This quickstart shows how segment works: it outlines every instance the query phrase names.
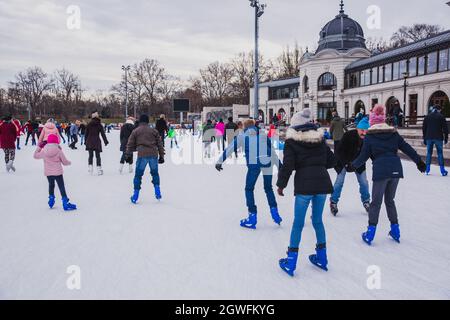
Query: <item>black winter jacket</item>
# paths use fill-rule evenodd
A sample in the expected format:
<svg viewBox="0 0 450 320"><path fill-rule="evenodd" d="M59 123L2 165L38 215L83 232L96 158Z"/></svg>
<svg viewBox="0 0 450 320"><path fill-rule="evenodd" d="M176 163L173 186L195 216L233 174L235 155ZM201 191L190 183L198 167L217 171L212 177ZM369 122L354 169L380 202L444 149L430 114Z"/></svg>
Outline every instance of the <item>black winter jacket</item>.
<svg viewBox="0 0 450 320"><path fill-rule="evenodd" d="M335 151L335 155L337 159L337 164L335 168L338 174L348 165L352 163L359 155L361 151L363 143L363 140L360 138L357 130L351 130L346 132L337 147ZM356 172L360 174L367 170L365 162L360 168L356 168Z"/></svg>
<svg viewBox="0 0 450 320"><path fill-rule="evenodd" d="M133 123L125 123L122 127L120 133L120 151L125 152L126 152L126 148L127 146L128 140L131 134L136 127L135 126Z"/></svg>
<svg viewBox="0 0 450 320"><path fill-rule="evenodd" d="M165 119L160 118L160 119L156 121L155 129L159 132L162 137L164 138L165 134L167 133L169 129L167 123Z"/></svg>
<svg viewBox="0 0 450 320"><path fill-rule="evenodd" d="M423 136L424 140L436 140L448 142L448 128L445 117L439 112L436 111L429 114L425 119L423 125Z"/></svg>
<svg viewBox="0 0 450 320"><path fill-rule="evenodd" d="M290 128L287 130L283 164L279 172L278 177L277 186L282 189L286 188L290 177L293 171L296 170L294 183L295 189L295 195L307 195L330 194L333 192L333 186L327 170L334 167L336 163L334 155L330 149L325 143L323 131L312 124L308 124L294 128Z"/></svg>

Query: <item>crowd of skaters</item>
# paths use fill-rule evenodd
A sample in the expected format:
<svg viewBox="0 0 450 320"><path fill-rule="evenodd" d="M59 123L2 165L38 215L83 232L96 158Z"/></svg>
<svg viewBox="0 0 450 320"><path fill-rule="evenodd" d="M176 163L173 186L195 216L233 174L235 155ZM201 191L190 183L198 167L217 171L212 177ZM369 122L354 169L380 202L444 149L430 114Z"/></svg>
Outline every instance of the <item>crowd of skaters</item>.
<svg viewBox="0 0 450 320"><path fill-rule="evenodd" d="M222 120L208 120L197 128L204 146L204 157L211 157L211 144L215 142L222 153L215 166L219 172L223 170L223 163L233 155L238 156L238 150L243 151L247 166L245 193L248 216L239 223L243 228L256 229L258 213L254 192L258 178L262 175L270 214L274 222L280 226L282 221L272 183L274 166L278 166L277 193L281 198L294 170L294 220L286 258L279 260L280 268L293 277L295 271L300 248L302 231L308 208L312 207L312 220L317 239L316 252L309 256L311 263L324 270L328 270L326 231L321 217L329 194L331 213L336 216L338 212L338 205L347 173L355 173L360 187L361 202L369 218L367 231L362 234L362 240L370 246L374 240L381 208L384 201L391 226L388 236L400 243L400 229L397 208L394 200L399 183L404 174L398 151L404 152L416 165L420 172L429 174L431 161L428 155L426 164L417 153L401 136L395 127L387 124L386 107L377 104L367 116L360 117L355 123L356 129L348 129L335 111L329 132L313 121L310 109L306 108L294 115L287 130L283 153L283 164L279 159L273 143L279 139L276 123L272 123L268 130L253 119L235 122L230 117L226 123ZM103 126L98 113L94 111L88 124L79 121L69 124L60 124L51 118L44 124L29 121L22 126L20 121L10 116L3 117L0 123L0 148L4 150L6 169L9 173L16 171L14 164L16 149L20 151L20 138L23 133L27 134L26 146L30 137L35 148L34 159L43 159L49 190L48 206L54 208L56 184L60 190L64 211L76 210L77 206L69 201L63 178L63 167L71 164L64 153L60 143L66 143L65 132L70 149L75 149L79 136L88 153L88 171L93 175L93 161L95 156L98 175L103 175L101 164L102 146L110 144L105 134L111 127ZM148 115L142 114L138 120L130 116L120 130L120 149L121 153L119 172L123 172L125 163L129 164L129 173L134 171L132 203L138 203L145 168L149 166L156 199L162 199L158 166L165 163L165 138L170 138L171 146L177 146L175 126L168 123L163 114L152 128ZM443 161L442 146L448 142L448 128L439 106L434 106L423 125L424 141L430 154L436 145L442 175L447 176ZM373 166L372 189L370 194L366 170L366 163L370 157ZM336 181L332 183L328 170L335 169L337 173ZM328 137L334 140L333 152L326 141ZM134 153L137 153L136 165L133 169Z"/></svg>

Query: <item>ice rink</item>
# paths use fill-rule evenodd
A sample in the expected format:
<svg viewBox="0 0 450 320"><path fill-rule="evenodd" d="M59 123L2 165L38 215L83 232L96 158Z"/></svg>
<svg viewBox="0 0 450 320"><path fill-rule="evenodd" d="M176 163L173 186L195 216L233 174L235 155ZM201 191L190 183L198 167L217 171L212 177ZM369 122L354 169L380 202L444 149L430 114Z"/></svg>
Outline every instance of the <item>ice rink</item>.
<svg viewBox="0 0 450 320"><path fill-rule="evenodd" d="M65 168L66 187L71 201L78 205L79 211L67 213L63 211L58 190L56 207L52 210L47 207L48 185L43 173L43 162L33 159L34 146L23 147L16 155L16 174L7 174L2 164L0 172L0 299L296 299L450 299L450 179L439 176L437 167L433 167L431 177L420 174L413 163L404 162L406 178L400 182L397 199L403 242L398 244L388 238L389 224L383 207L374 245L370 247L361 241L361 234L367 227L367 216L360 202L356 177L348 174L338 217L332 217L327 204L324 214L328 243L329 272L325 273L308 263L308 255L314 253L315 239L309 216L304 230L296 276L292 279L280 270L277 261L285 256L293 219L293 189L292 180L284 198L277 197L283 221L281 228L272 222L265 198L261 180L257 183L256 196L259 212L257 231L242 229L238 222L247 216L244 197L245 165L228 164L220 174L209 164L182 163L193 148L199 158L200 142L191 149L191 139L186 136L180 144L182 149L167 150L166 164L160 166L163 199L160 203L154 199L149 173L145 176L139 204L130 204L133 174L119 174L119 131L114 131L107 135L111 145L104 148L103 161L104 176L89 176L87 169L87 153L82 146L75 152L62 145L73 166ZM67 287L70 266L79 266L81 289L72 290ZM372 176L370 163L367 177ZM373 288L373 283L379 283L379 288ZM330 170L333 180L337 174Z"/></svg>

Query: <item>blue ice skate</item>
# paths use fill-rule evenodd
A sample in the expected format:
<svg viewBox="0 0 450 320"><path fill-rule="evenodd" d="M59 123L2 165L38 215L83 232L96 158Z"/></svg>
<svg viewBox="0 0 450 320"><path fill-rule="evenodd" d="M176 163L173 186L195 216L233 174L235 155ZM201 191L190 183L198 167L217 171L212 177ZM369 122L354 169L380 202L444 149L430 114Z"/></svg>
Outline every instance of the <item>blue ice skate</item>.
<svg viewBox="0 0 450 320"><path fill-rule="evenodd" d="M292 277L294 276L294 271L295 273L297 263L298 255L298 249L293 249L289 248L287 254L287 258L279 260L279 265L282 270Z"/></svg>
<svg viewBox="0 0 450 320"><path fill-rule="evenodd" d="M275 207L270 209L271 215L273 220L276 224L281 225L282 220L283 221L279 214L278 210L279 209Z"/></svg>
<svg viewBox="0 0 450 320"><path fill-rule="evenodd" d="M326 248L321 248L323 249L316 249L316 254L314 255L310 255L309 258L310 262L314 265L325 271L328 271L327 265L328 263L327 259Z"/></svg>
<svg viewBox="0 0 450 320"><path fill-rule="evenodd" d="M249 213L249 217L246 219L241 220L240 224L241 226L242 227L250 229L256 229L257 221L257 214L255 213Z"/></svg>
<svg viewBox="0 0 450 320"><path fill-rule="evenodd" d="M132 195L130 199L133 204L136 204L139 198L139 192L141 191L137 190L134 190L134 194Z"/></svg>
<svg viewBox="0 0 450 320"><path fill-rule="evenodd" d="M155 186L154 188L155 192L155 196L157 200L161 200L162 198L160 187L161 186Z"/></svg>
<svg viewBox="0 0 450 320"><path fill-rule="evenodd" d="M63 207L64 211L72 211L77 210L77 206L74 204L70 203L68 198L64 198L62 199L63 203Z"/></svg>
<svg viewBox="0 0 450 320"><path fill-rule="evenodd" d="M394 240L399 243L400 243L400 229L398 224L391 224L391 231L389 232L389 236Z"/></svg>
<svg viewBox="0 0 450 320"><path fill-rule="evenodd" d="M448 171L444 168L446 167L442 166L440 167L441 175L444 177L448 176Z"/></svg>
<svg viewBox="0 0 450 320"><path fill-rule="evenodd" d="M49 195L48 204L51 210L54 206L55 204L55 196L50 196Z"/></svg>
<svg viewBox="0 0 450 320"><path fill-rule="evenodd" d="M376 230L376 226L369 226L367 232L363 233L362 236L362 240L370 246L375 236Z"/></svg>

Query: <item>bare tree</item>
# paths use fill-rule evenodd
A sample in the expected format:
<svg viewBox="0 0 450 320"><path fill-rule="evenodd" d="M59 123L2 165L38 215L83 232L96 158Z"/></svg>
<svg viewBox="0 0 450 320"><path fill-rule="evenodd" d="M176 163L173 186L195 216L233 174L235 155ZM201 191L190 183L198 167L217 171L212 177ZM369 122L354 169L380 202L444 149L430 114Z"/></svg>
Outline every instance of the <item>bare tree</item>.
<svg viewBox="0 0 450 320"><path fill-rule="evenodd" d="M63 107L62 111L65 119L68 119L69 115L73 113L73 99L76 99L78 94L81 89L81 83L78 76L64 68L63 68L56 71L54 75L55 82L56 96L61 99Z"/></svg>
<svg viewBox="0 0 450 320"><path fill-rule="evenodd" d="M250 89L254 83L254 56L253 52L247 53L242 53L238 54L232 61L232 64L234 72L234 77L232 85L233 89L233 94L235 97L237 103L245 104L249 104L250 94ZM266 63L262 55L260 55L259 60L259 70L260 80L263 82L271 79L270 70L271 72L270 65Z"/></svg>
<svg viewBox="0 0 450 320"><path fill-rule="evenodd" d="M166 103L170 102L170 101L182 92L182 85L180 79L174 76L169 75L165 75L164 79L163 80L159 89L159 93L161 102Z"/></svg>
<svg viewBox="0 0 450 320"><path fill-rule="evenodd" d="M28 103L32 117L38 112L42 102L44 96L53 86L54 81L39 67L33 67L28 69L24 72L19 72L16 76L16 81L9 84L14 88L18 87L21 93L21 97Z"/></svg>
<svg viewBox="0 0 450 320"><path fill-rule="evenodd" d="M391 47L386 40L384 40L381 36L380 38L376 38L368 37L366 41L366 45L367 49L373 53L380 53L385 51L391 49Z"/></svg>
<svg viewBox="0 0 450 320"><path fill-rule="evenodd" d="M391 38L391 47L395 48L414 42L424 39L437 34L443 31L442 27L438 25L420 24L415 24L412 26L404 26L400 27L398 31L395 32Z"/></svg>
<svg viewBox="0 0 450 320"><path fill-rule="evenodd" d="M232 84L234 76L234 72L233 68L231 64L215 62L208 65L205 69L200 69L201 93L208 103L222 106L228 102L227 98L231 96L233 91Z"/></svg>
<svg viewBox="0 0 450 320"><path fill-rule="evenodd" d="M287 78L298 77L300 73L300 60L303 55L303 49L299 47L297 43L296 43L294 48L291 52L289 46L286 47L276 61L276 78Z"/></svg>
<svg viewBox="0 0 450 320"><path fill-rule="evenodd" d="M166 75L165 70L157 60L151 59L146 59L139 64L139 69L138 78L145 90L149 100L149 104L148 113L151 114L151 108L156 104L157 100L157 96Z"/></svg>

